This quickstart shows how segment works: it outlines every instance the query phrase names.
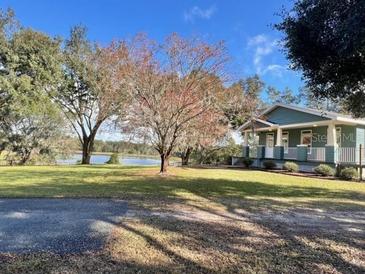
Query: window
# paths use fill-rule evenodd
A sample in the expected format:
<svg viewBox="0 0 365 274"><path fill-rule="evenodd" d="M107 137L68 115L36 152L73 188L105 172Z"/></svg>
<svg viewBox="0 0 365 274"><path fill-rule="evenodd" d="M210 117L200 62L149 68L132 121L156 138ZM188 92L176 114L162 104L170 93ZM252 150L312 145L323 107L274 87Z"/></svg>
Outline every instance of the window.
<svg viewBox="0 0 365 274"><path fill-rule="evenodd" d="M310 130L302 130L301 133L301 144L303 145L307 145L309 149L308 150L308 154L312 153L311 152L312 142L312 131Z"/></svg>
<svg viewBox="0 0 365 274"><path fill-rule="evenodd" d="M284 148L284 153L288 154L286 153L288 153L289 143L289 133L287 132L283 132L282 135L282 144Z"/></svg>
<svg viewBox="0 0 365 274"><path fill-rule="evenodd" d="M336 127L336 138L337 144L340 148L341 146L341 141L342 137L341 139L342 136L341 127Z"/></svg>

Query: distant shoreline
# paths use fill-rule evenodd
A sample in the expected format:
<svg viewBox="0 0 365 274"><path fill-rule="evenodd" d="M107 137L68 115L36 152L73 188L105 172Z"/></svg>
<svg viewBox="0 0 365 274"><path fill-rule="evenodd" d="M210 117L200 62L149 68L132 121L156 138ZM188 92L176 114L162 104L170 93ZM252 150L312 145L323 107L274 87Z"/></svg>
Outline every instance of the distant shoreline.
<svg viewBox="0 0 365 274"><path fill-rule="evenodd" d="M134 154L118 153L121 156L139 157L142 158L154 158L158 159L161 158L157 155L153 155L139 154ZM92 152L92 155L105 155L109 156L115 153L113 152ZM75 154L82 154L82 151L78 150L79 151L74 151Z"/></svg>

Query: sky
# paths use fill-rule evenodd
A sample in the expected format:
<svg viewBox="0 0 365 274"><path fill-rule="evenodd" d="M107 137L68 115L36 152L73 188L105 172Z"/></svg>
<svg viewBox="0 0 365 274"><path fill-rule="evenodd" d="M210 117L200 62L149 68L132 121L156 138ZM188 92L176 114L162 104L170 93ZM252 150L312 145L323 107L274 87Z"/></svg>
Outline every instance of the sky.
<svg viewBox="0 0 365 274"><path fill-rule="evenodd" d="M296 93L303 84L300 73L288 69L289 64L280 46L281 33L273 29L272 25L281 20L277 14L284 8L290 8L292 1L288 0L201 0L197 1L189 0L133 0L128 1L116 0L59 0L1 0L0 8L4 9L11 7L15 12L17 17L23 26L28 26L51 35L67 37L71 27L78 24L84 24L88 29L88 34L90 39L101 44L106 44L112 40L130 38L140 32L147 33L150 38L162 41L168 35L175 32L185 37L198 36L209 42L213 43L223 40L231 57L230 70L234 80L256 74L260 76L267 85L271 85L279 89L290 88Z"/></svg>

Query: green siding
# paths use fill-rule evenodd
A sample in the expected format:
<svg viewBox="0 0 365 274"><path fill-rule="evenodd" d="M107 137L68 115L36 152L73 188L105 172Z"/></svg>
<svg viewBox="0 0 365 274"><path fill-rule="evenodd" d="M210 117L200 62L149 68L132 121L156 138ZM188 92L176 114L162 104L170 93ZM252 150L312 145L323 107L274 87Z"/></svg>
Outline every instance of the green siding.
<svg viewBox="0 0 365 274"><path fill-rule="evenodd" d="M340 142L341 147L355 147L356 145L357 139L356 135L357 136L356 128L355 126L345 125L340 125L335 127L341 127L341 144Z"/></svg>
<svg viewBox="0 0 365 274"><path fill-rule="evenodd" d="M315 115L295 110L285 108L281 107L277 108L265 115L265 119L270 122L273 123L282 125L298 123L312 122L317 121L328 120L330 119L317 115Z"/></svg>
<svg viewBox="0 0 365 274"><path fill-rule="evenodd" d="M271 133L274 134L274 144L276 144L276 135L277 137L276 131L266 131L264 132L260 132L258 133L259 137L259 145L266 145L266 135L267 133Z"/></svg>

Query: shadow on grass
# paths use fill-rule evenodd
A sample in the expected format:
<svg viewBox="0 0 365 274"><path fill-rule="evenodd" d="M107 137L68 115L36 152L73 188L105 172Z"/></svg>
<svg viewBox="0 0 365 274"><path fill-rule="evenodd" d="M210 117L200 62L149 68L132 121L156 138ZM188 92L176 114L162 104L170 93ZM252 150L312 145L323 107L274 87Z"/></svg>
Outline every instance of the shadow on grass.
<svg viewBox="0 0 365 274"><path fill-rule="evenodd" d="M144 210L151 213L149 206L150 202L155 205L160 201L166 202L165 211L173 213L167 217L155 216L138 216L118 222L108 219L101 219L119 227L112 252L107 250L105 254L80 256L70 262L64 258L49 261L47 271L51 272L59 268L93 272L106 272L128 271L173 273L251 272L294 273L314 273L327 272L362 273L364 269L357 262L364 258L364 219L355 219L351 216L340 216L330 215L334 207L352 208L355 204L357 209L364 210L365 193L348 190L332 190L324 187L294 186L263 182L253 180L245 181L177 176L164 177L143 175L128 167L108 167L103 166L78 169L43 170L39 171L30 170L21 174L16 174L16 170L7 170L1 178L6 181L38 178L39 182L33 181L30 185L8 184L0 186L1 196L20 196L47 197L51 196L82 197L113 197L124 198L130 201L139 201ZM174 208L168 206L177 203L184 204L198 211L218 217L216 221L181 219L173 215ZM301 212L298 207L314 209L306 212L311 218L294 218L283 221L283 214L293 215ZM172 259L171 263L150 260L157 254ZM126 241L142 241L146 244L141 247L133 243L128 251ZM221 206L225 210L214 210L209 204ZM301 198L305 200L294 201Z"/></svg>
<svg viewBox="0 0 365 274"><path fill-rule="evenodd" d="M354 202L365 202L365 193L356 191L324 188L320 186L316 187L293 185L283 185L272 183L266 183L258 181L239 181L225 179L201 178L178 176L163 177L159 176L144 175L137 172L140 168L122 167L101 167L94 168L87 167L80 169L69 168L65 169L46 169L37 171L31 170L17 170L8 169L1 174L0 197L88 197L155 198L184 199L194 198L194 195L208 199L212 198L220 202L225 199L232 203L246 201L253 199L265 201L284 198L288 199L309 198L308 202L302 202L308 205L312 203L333 205L332 199L344 199Z"/></svg>

